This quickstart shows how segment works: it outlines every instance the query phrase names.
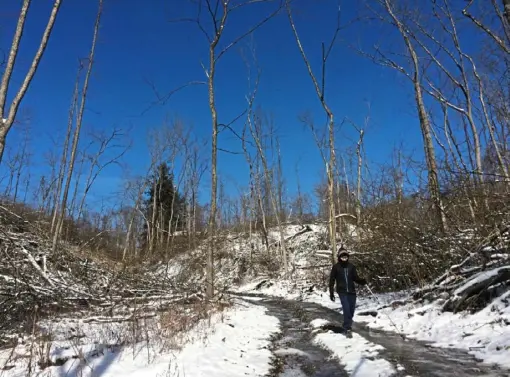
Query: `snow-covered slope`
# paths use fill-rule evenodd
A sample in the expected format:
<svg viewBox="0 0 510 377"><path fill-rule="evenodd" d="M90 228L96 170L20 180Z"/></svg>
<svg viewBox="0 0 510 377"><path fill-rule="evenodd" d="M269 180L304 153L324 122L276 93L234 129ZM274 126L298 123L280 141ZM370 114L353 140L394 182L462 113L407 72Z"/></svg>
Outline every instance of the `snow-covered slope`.
<svg viewBox="0 0 510 377"><path fill-rule="evenodd" d="M271 353L268 349L271 334L278 330L278 320L274 317L267 315L262 307L243 303L216 314L209 318L198 321L192 329L177 336L170 334L165 335L163 323L153 318L151 323L139 323L136 329L128 323L109 323L88 322L86 318L44 323L43 327L53 335L35 342L28 340L14 348L0 351L0 374L4 377L47 377L56 376L79 377L154 377L158 376L217 377L260 376L265 375L269 370ZM133 343L124 342L138 331L141 338Z"/></svg>
<svg viewBox="0 0 510 377"><path fill-rule="evenodd" d="M218 291L227 290L242 283L262 278L283 279L285 274L281 268L281 258L278 246L280 237L278 231L270 230L268 239L270 247L268 251L263 239L260 234L228 234L219 238L215 260L215 281ZM286 246L289 254L289 269L292 273L292 279L303 283L319 282L323 280L325 272L329 272L331 257L331 251L325 249L327 230L324 225L316 224L308 224L303 226L295 225L289 225L285 227ZM171 260L168 266L160 266L159 273L163 276L172 280L177 284L198 287L203 290L205 275L205 257L207 244L201 247L181 255Z"/></svg>

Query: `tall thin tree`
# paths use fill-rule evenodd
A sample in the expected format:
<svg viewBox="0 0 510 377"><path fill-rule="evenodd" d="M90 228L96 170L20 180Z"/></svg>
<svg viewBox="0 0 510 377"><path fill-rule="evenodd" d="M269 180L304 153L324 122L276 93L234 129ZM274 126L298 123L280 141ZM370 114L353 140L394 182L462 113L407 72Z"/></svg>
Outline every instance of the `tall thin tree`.
<svg viewBox="0 0 510 377"><path fill-rule="evenodd" d="M2 160L7 136L14 123L20 105L34 77L47 46L59 11L62 0L55 0L45 29L40 43L27 73L21 85L15 95L10 105L7 110L6 103L7 96L19 49L31 0L24 0L21 9L6 65L5 70L0 83L0 163Z"/></svg>
<svg viewBox="0 0 510 377"><path fill-rule="evenodd" d="M60 208L60 212L53 237L53 253L56 250L62 229L66 211L67 201L75 164L80 136L81 129L87 96L91 73L93 67L96 47L103 8L103 0L99 0L98 10L95 21L93 32L92 42L88 58L88 65L81 94L80 105L76 121L76 125L74 133L68 170L61 203Z"/></svg>

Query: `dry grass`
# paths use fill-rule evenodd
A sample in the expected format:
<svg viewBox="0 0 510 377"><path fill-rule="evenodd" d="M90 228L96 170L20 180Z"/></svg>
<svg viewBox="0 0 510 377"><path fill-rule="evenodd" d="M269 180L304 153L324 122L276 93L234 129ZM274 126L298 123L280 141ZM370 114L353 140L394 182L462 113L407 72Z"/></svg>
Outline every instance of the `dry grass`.
<svg viewBox="0 0 510 377"><path fill-rule="evenodd" d="M166 310L160 317L160 324L162 329L171 334L175 334L189 331L200 321L211 318L214 314L221 313L226 309L231 307L233 305L228 302L217 302L213 303L199 302L187 305L175 306Z"/></svg>

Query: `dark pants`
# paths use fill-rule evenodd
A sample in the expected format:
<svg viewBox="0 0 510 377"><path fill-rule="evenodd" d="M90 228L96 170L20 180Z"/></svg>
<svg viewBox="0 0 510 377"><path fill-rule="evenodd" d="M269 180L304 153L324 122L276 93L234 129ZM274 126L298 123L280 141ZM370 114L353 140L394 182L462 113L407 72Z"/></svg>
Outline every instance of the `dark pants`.
<svg viewBox="0 0 510 377"><path fill-rule="evenodd" d="M343 316L344 320L343 327L346 330L350 330L352 327L353 319L355 311L356 301L356 295L350 294L339 294L340 299L343 311Z"/></svg>

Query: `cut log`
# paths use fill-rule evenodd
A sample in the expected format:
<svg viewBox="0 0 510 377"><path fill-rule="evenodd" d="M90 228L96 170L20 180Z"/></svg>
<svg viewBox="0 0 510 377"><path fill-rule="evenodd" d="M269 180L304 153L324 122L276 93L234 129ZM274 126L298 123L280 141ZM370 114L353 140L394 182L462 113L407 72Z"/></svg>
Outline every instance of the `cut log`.
<svg viewBox="0 0 510 377"><path fill-rule="evenodd" d="M454 291L453 296L448 300L447 300L443 306L443 311L457 312L466 309L466 304L467 300L476 295L480 295L492 285L508 281L510 280L510 266L505 266L486 271L480 272L467 281L461 286Z"/></svg>

